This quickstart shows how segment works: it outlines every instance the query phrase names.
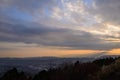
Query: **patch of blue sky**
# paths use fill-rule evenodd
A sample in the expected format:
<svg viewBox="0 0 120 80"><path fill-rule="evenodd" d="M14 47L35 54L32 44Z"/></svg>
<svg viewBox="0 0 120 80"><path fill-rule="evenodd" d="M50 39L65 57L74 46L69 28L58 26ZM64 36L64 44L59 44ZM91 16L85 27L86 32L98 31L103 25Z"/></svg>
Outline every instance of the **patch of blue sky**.
<svg viewBox="0 0 120 80"><path fill-rule="evenodd" d="M52 12L49 8L45 8L44 10L44 14L49 17L52 13Z"/></svg>
<svg viewBox="0 0 120 80"><path fill-rule="evenodd" d="M84 0L84 2L87 7L91 7L93 2L92 0Z"/></svg>
<svg viewBox="0 0 120 80"><path fill-rule="evenodd" d="M9 8L4 10L5 14L6 15L11 18L19 20L28 21L32 21L32 17L33 19L32 15L24 11L20 10L17 8Z"/></svg>

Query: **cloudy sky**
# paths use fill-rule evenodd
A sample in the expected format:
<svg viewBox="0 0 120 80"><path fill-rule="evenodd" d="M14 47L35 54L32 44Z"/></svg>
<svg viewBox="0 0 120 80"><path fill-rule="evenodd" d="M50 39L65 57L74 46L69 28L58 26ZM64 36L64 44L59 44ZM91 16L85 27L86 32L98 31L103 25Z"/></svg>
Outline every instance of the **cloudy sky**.
<svg viewBox="0 0 120 80"><path fill-rule="evenodd" d="M55 56L59 56L80 55L93 55L93 54L97 55L110 54L114 55L115 54L119 54L120 50L120 0L0 0L0 57L22 57Z"/></svg>

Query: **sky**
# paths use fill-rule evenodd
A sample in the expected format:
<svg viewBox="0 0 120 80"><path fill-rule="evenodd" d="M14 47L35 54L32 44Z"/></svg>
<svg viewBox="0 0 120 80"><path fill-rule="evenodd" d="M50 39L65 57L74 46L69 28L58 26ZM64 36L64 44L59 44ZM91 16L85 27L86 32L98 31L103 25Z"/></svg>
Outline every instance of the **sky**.
<svg viewBox="0 0 120 80"><path fill-rule="evenodd" d="M120 49L120 14L119 16L120 10L120 0L0 0L0 57L31 57L52 56L62 57L75 56L84 56L95 55L97 56L109 54L107 55L119 55Z"/></svg>

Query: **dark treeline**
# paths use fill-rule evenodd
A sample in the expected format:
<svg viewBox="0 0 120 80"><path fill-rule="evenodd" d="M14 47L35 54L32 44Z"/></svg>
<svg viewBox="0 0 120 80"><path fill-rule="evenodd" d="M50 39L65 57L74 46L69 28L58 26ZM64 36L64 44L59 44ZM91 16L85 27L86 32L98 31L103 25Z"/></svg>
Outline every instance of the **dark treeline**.
<svg viewBox="0 0 120 80"><path fill-rule="evenodd" d="M92 62L82 63L78 61L75 62L77 63L71 64L64 64L57 68L50 68L50 69L46 71L47 70L44 70L33 76L32 77L28 75L23 72L18 72L16 68L13 68L13 69L6 72L0 79L1 80L120 80L120 58L107 58L103 59L99 59Z"/></svg>

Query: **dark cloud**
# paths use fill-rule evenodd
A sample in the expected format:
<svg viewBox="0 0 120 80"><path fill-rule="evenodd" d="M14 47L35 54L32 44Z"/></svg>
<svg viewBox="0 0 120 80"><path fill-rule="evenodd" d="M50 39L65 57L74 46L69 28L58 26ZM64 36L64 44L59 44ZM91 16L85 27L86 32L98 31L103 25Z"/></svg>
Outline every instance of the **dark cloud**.
<svg viewBox="0 0 120 80"><path fill-rule="evenodd" d="M8 23L0 22L0 41L15 42L19 42L30 43L28 44L34 43L40 45L46 46L61 47L61 48L64 47L68 47L68 49L85 49L102 50L107 50L115 48L119 48L120 46L119 47L118 43L110 43L110 42L108 43L103 40L98 37L100 36L95 36L95 35L88 32L77 30L66 29L56 28L50 28L46 26L32 23L32 24L25 25L17 24L13 24L15 25ZM31 25L31 27L28 26Z"/></svg>

